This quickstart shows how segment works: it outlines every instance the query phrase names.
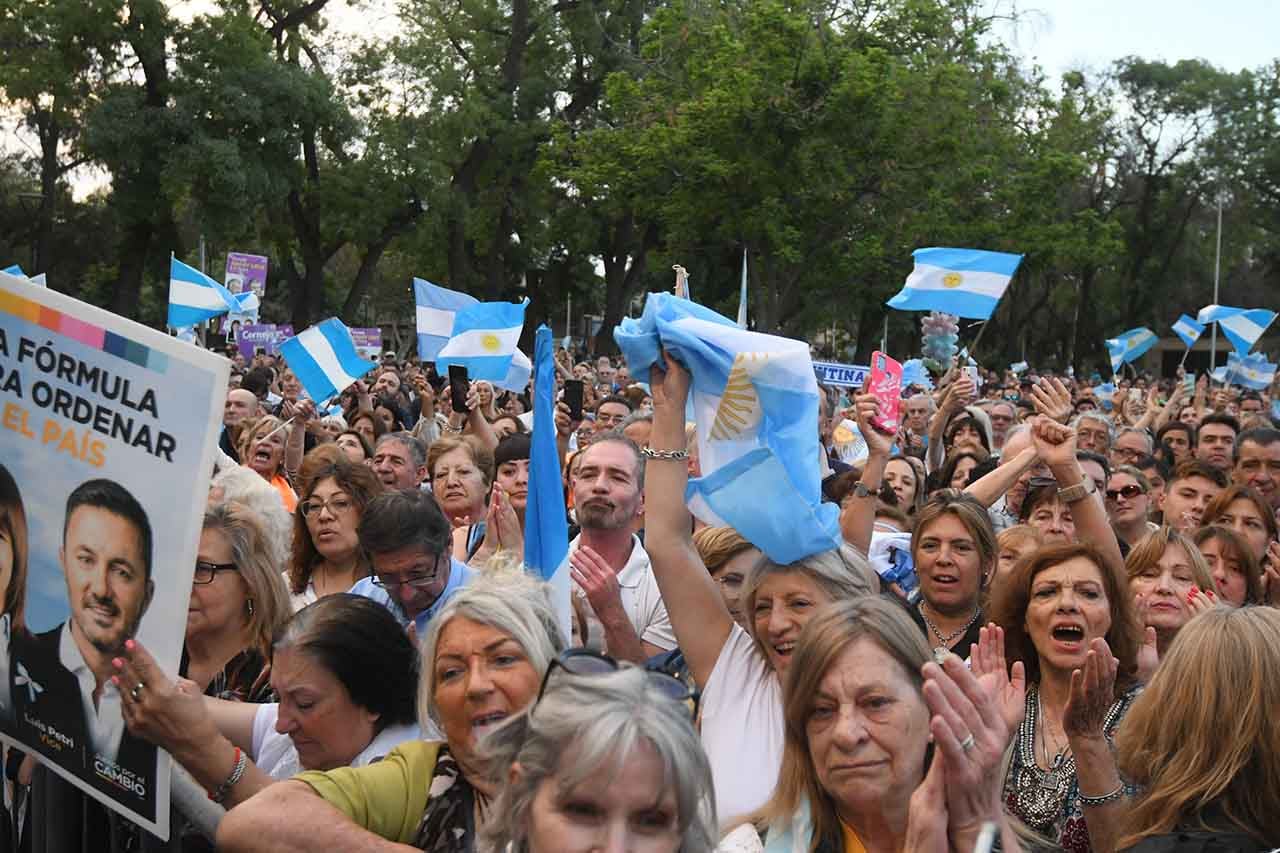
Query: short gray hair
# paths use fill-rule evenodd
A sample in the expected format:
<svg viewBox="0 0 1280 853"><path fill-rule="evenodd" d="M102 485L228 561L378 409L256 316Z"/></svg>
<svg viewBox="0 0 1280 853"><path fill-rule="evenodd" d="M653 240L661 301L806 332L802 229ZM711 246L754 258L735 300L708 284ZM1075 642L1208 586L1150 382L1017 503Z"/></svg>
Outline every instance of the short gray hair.
<svg viewBox="0 0 1280 853"><path fill-rule="evenodd" d="M1116 437L1116 430L1111 418L1104 413L1095 410L1082 412L1072 419L1069 424L1072 429L1078 430L1081 420L1093 420L1105 425L1108 433L1108 445L1113 444Z"/></svg>
<svg viewBox="0 0 1280 853"><path fill-rule="evenodd" d="M710 766L686 705L666 696L643 670L628 665L618 672L592 676L556 675L538 706L510 719L486 738L483 747L489 777L502 785L491 814L495 816L483 831L486 846L495 850L528 851L532 804L540 785L553 778L562 791L574 788L599 769L609 768L614 776L625 761L643 747L653 749L664 769L663 789L675 792L681 853L711 853L717 845L717 825ZM510 769L517 761L523 771L515 780L508 779Z"/></svg>
<svg viewBox="0 0 1280 853"><path fill-rule="evenodd" d="M221 490L220 502L236 502L249 508L262 526L269 549L271 559L278 573L287 569L293 536L293 517L284 507L277 491L255 471L241 465L224 469L212 480L211 488Z"/></svg>
<svg viewBox="0 0 1280 853"><path fill-rule="evenodd" d="M435 658L442 631L456 617L463 617L506 633L520 646L539 675L545 673L552 661L565 647L565 641L551 603L548 585L523 574L504 574L497 576L478 576L453 595L433 618L421 646L422 662L418 696L418 714L420 722L431 721L443 729L435 700Z"/></svg>
<svg viewBox="0 0 1280 853"><path fill-rule="evenodd" d="M1153 451L1154 447L1154 441L1150 432L1143 428L1132 426L1126 426L1118 431L1115 435L1116 440L1128 434L1135 434L1140 435L1144 439L1146 447L1146 452L1149 456Z"/></svg>
<svg viewBox="0 0 1280 853"><path fill-rule="evenodd" d="M877 594L880 589L879 577L864 555L851 545L845 543L836 548L821 552L789 564L779 564L764 555L747 572L742 585L741 598L747 621L747 628L761 654L765 652L763 639L755 635L754 616L756 597L762 584L768 577L786 574L802 574L807 576L835 602L849 600Z"/></svg>
<svg viewBox="0 0 1280 853"><path fill-rule="evenodd" d="M375 454L378 448L390 441L396 441L405 446L411 455L415 469L426 467L427 457L427 449L425 444L410 432L406 431L398 431L381 435L375 443Z"/></svg>

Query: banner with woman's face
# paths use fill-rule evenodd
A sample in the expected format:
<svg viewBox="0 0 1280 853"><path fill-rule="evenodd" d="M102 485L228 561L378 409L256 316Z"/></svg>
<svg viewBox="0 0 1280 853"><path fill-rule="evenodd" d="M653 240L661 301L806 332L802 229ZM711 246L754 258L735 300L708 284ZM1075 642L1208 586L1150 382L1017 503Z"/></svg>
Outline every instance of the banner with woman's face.
<svg viewBox="0 0 1280 853"><path fill-rule="evenodd" d="M138 638L173 675L180 659L198 539L229 373L227 360L64 295L0 273L0 736L30 753L83 791L163 838L168 838L169 756L127 731L121 690L146 688L115 683L113 661L131 638Z"/></svg>

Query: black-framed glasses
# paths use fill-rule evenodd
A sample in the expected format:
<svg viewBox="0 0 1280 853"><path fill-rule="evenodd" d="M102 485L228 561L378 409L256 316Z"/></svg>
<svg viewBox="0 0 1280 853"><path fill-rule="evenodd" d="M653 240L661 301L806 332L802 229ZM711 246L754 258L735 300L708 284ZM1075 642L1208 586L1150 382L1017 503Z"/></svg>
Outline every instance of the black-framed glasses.
<svg viewBox="0 0 1280 853"><path fill-rule="evenodd" d="M589 676L603 675L618 671L621 667L613 658L590 649L575 648L564 651L552 661L542 681L538 695L530 710L535 709L541 701L553 673L559 668L574 676ZM674 676L656 670L645 670L650 683L668 698L680 703L691 703L691 713L696 718L701 693Z"/></svg>
<svg viewBox="0 0 1280 853"><path fill-rule="evenodd" d="M1117 489L1109 489L1105 491L1105 500L1113 502L1122 497L1128 500L1132 500L1146 493L1138 484L1129 484Z"/></svg>
<svg viewBox="0 0 1280 853"><path fill-rule="evenodd" d="M217 574L223 572L239 572L238 566L233 563L214 563L203 561L196 561L193 579L193 584L208 584L212 582Z"/></svg>
<svg viewBox="0 0 1280 853"><path fill-rule="evenodd" d="M434 558L434 567L429 574L420 573L411 575L403 580L385 580L375 572L370 578L371 582L377 586L394 592L405 585L413 589L423 589L435 583L440 575L440 563L446 556L442 554Z"/></svg>

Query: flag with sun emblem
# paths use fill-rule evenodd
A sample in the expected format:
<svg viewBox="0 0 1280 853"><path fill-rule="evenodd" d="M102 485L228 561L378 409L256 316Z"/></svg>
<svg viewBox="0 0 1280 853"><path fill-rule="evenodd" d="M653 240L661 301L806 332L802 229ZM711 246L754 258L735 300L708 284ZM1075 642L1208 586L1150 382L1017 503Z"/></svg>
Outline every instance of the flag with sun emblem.
<svg viewBox="0 0 1280 853"><path fill-rule="evenodd" d="M835 547L839 544L838 507L822 503L818 409L819 391L807 343L743 330L730 320L702 306L669 294L649 294L642 317L626 320L613 332L633 377L646 377L664 349L689 369L702 477L690 481L687 497L691 511L708 524L731 526L777 563L786 564Z"/></svg>
<svg viewBox="0 0 1280 853"><path fill-rule="evenodd" d="M437 372L444 374L450 365L466 366L470 380L484 380L496 383L504 383L512 369L512 362L517 353L517 346L523 327L527 300L517 303L479 303L456 310L451 338L438 353L436 359ZM529 377L526 368L525 381Z"/></svg>
<svg viewBox="0 0 1280 853"><path fill-rule="evenodd" d="M924 248L913 251L915 265L902 290L886 303L889 307L905 311L939 311L971 319L989 319L1021 261L1023 255L968 249L942 248Z"/></svg>
<svg viewBox="0 0 1280 853"><path fill-rule="evenodd" d="M1158 340L1157 336L1149 329L1145 327L1139 327L1123 333L1117 337L1105 341L1112 366L1113 373L1118 372L1123 364L1133 362L1144 354L1156 344Z"/></svg>

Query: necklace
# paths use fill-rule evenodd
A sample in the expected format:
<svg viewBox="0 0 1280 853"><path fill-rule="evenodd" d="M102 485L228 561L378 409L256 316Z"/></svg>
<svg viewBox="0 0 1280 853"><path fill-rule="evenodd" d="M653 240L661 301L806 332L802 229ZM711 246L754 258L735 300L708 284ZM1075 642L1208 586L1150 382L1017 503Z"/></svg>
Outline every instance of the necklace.
<svg viewBox="0 0 1280 853"><path fill-rule="evenodd" d="M919 611L927 626L937 639L939 644L935 649L935 656L940 652L947 652L953 643L967 632L978 620L981 614L981 607L976 607L970 619L960 628L945 637L940 630L929 618L925 612L923 600L918 607Z"/></svg>
<svg viewBox="0 0 1280 853"><path fill-rule="evenodd" d="M1018 746L1021 754L1021 765L1015 779L1015 805L1017 814L1031 827L1040 830L1048 829L1061 814L1069 785L1075 774L1074 758L1061 751L1050 762L1045 738L1044 755L1048 769L1042 771L1035 762L1035 736L1042 706L1037 688L1027 690L1024 721L1021 728Z"/></svg>

